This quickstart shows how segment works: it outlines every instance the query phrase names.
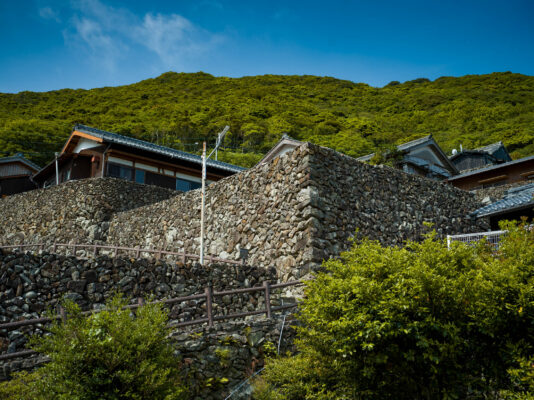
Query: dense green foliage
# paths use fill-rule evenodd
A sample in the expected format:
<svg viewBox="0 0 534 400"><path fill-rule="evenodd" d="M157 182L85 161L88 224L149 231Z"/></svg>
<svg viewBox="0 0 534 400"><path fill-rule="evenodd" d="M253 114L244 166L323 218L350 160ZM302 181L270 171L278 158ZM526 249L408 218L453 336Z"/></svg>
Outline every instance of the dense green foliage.
<svg viewBox="0 0 534 400"><path fill-rule="evenodd" d="M299 354L294 357L275 359L268 364L255 395L259 399L477 399L530 398L534 383L534 232L509 224L510 232L497 252L483 244L473 247L455 242L450 250L432 234L422 243L408 243L405 248L383 247L377 242L364 240L342 255L342 259L328 261L323 265L328 272L319 273L316 279L307 283L306 296L300 309L303 326L298 333Z"/></svg>
<svg viewBox="0 0 534 400"><path fill-rule="evenodd" d="M456 78L444 77L435 80L419 79L400 84L394 82L382 88L327 77L270 75L239 78L214 77L204 73L187 74L169 73L128 86L81 90L67 89L42 93L22 92L15 94L0 94L0 150L6 153L24 152L33 160L42 164L53 157L53 150L59 150L76 122L193 152L201 147L196 143L206 138L213 143L218 132L227 124L232 128L224 144L231 150L221 155L221 159L247 166L252 164L286 132L293 137L336 149L352 156L368 154L388 144L403 142L431 133L447 152L460 146L471 148L503 140L515 158L534 153L534 77L505 73Z"/></svg>
<svg viewBox="0 0 534 400"><path fill-rule="evenodd" d="M159 305L147 305L137 310L135 318L131 315L131 311L122 309L127 304L121 297L117 297L107 304L106 310L87 317L82 316L78 307L71 303L67 303L68 318L65 323L57 322L50 329L51 334L40 338L32 338L32 348L50 357L50 362L31 374L23 373L16 375L14 379L0 385L0 398L12 400L43 400L47 399L70 400L88 400L99 399L116 400L123 399L140 400L149 399L160 400L183 399L186 391L180 384L179 374L179 364L167 339L169 331L166 327L167 315Z"/></svg>

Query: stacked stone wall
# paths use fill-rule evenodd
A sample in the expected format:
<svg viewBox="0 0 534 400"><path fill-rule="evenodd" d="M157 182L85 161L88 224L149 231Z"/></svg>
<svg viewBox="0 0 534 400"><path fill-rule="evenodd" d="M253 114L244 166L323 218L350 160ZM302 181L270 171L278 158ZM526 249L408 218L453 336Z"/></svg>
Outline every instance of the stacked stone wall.
<svg viewBox="0 0 534 400"><path fill-rule="evenodd" d="M260 266L276 266L282 280L299 279L325 259L338 255L350 245L349 239L358 230L360 235L378 240L385 245L400 245L407 240L420 240L425 229L424 222L430 222L440 235L484 231L489 228L486 220L473 220L467 215L481 206L472 194L443 183L405 173L389 167L368 165L329 149L306 143L293 151L264 164L211 185L207 191L206 238L207 253L219 257L237 259L241 248L248 249L251 263ZM140 245L183 250L198 254L200 239L200 193L196 191L136 210L117 214L113 217L108 238L108 243L131 246Z"/></svg>
<svg viewBox="0 0 534 400"><path fill-rule="evenodd" d="M203 266L196 264L173 263L152 259L144 259L110 258L103 256L93 260L84 260L73 257L44 253L39 255L27 253L6 252L0 255L0 323L10 322L25 319L39 318L47 309L56 309L63 298L75 301L85 310L102 308L106 300L118 292L130 297L134 303L137 297L147 298L152 295L157 299L181 297L202 293L208 285L218 291L248 287L261 286L266 281L273 283L277 282L276 270L242 265L239 270L228 264ZM220 296L214 296L213 309L215 315L225 315L238 312L259 310L265 308L263 291L258 292ZM206 317L205 299L198 299L175 304L168 312L171 323L185 322ZM27 334L33 332L33 326L0 333L0 352L15 352L23 349L27 339ZM281 290L273 292L272 305L280 305L282 300Z"/></svg>
<svg viewBox="0 0 534 400"><path fill-rule="evenodd" d="M224 399L232 392L232 399L250 399L251 390L250 381L244 381L263 367L265 356L275 356L280 343L280 355L295 351L294 344L295 333L294 322L291 317L286 318L282 315L278 315L271 319L256 319L245 322L232 322L219 325L214 329L205 328L199 328L185 332L176 332L172 338L178 352L178 356L182 364L182 373L185 382L190 384L190 399L199 400L215 400Z"/></svg>
<svg viewBox="0 0 534 400"><path fill-rule="evenodd" d="M521 182L516 182L497 186L473 190L472 192L479 201L486 205L504 198L508 190L528 184L525 180Z"/></svg>
<svg viewBox="0 0 534 400"><path fill-rule="evenodd" d="M490 227L485 220L472 220L467 216L480 206L472 194L445 184L383 166L370 166L331 150L306 143L293 151L266 163L212 184L206 190L205 254L222 258L239 259L241 249L248 249L248 263L260 267L275 266L281 280L299 279L306 275L324 259L337 256L350 245L349 239L358 230L360 234L378 240L386 245L400 245L406 240L419 240L428 221L441 235L483 231ZM200 254L200 189L181 194L164 189L111 179L92 179L73 182L53 188L26 193L0 201L0 215L4 221L0 228L0 238L3 243L71 242L86 243L101 243L131 247L152 248Z"/></svg>
<svg viewBox="0 0 534 400"><path fill-rule="evenodd" d="M123 293L135 302L137 297L154 296L158 299L186 296L203 292L206 286L211 285L215 291L260 286L266 281L277 282L276 270L246 266L237 270L231 265L212 265L205 267L195 264L170 263L158 260L99 257L93 260L84 260L73 257L45 253L39 254L0 251L0 323L36 318L44 315L46 310L55 310L63 297L75 301L85 310L102 308L106 300L118 292ZM176 350L177 363L181 364L183 380L190 386L190 399L218 399L223 398L255 371L262 367L265 354L276 349L282 333L281 352L292 350L294 331L289 325L289 320L281 332L283 315L274 312L272 320L259 316L218 323L213 327L197 326L176 329L171 338ZM239 312L265 309L263 291L214 297L213 309L216 316ZM30 334L43 334L40 329L31 325L13 330L0 331L0 353L10 353L24 350ZM169 311L170 324L206 317L205 299L197 299L175 304ZM7 379L12 372L32 369L47 361L41 354L28 357L0 362L0 380ZM275 290L270 297L273 306L295 300L283 298L281 290Z"/></svg>
<svg viewBox="0 0 534 400"><path fill-rule="evenodd" d="M129 210L176 196L179 192L154 186L142 185L114 178L95 178L69 182L46 189L39 189L10 196L0 200L0 244L43 243L59 242L64 243L102 243L106 241L110 218L117 212Z"/></svg>
<svg viewBox="0 0 534 400"><path fill-rule="evenodd" d="M473 194L443 183L410 174L385 166L376 166L365 164L327 148L311 145L309 158L311 185L309 189L311 193L311 231L314 260L319 261L339 254L350 246L349 238L354 236L357 229L359 236L377 240L386 245L401 245L408 240L421 240L424 233L430 229L424 226L428 222L441 235L486 231L490 227L485 219L474 220L467 215L481 206Z"/></svg>
<svg viewBox="0 0 534 400"><path fill-rule="evenodd" d="M308 146L302 146L290 154L212 184L206 190L206 254L224 258L239 259L240 249L248 249L248 264L260 266L276 266L283 280L298 279L309 270L311 259L307 249L310 242L309 225L309 202L307 188L309 184ZM116 245L161 248L196 254L200 253L200 216L201 194L198 189L167 200L114 216L109 229L108 243Z"/></svg>

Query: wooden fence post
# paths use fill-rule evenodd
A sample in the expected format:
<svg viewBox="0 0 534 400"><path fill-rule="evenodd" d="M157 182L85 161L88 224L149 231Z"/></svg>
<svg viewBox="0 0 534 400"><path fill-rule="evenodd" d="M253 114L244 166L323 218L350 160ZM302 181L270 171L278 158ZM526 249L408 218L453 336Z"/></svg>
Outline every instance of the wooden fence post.
<svg viewBox="0 0 534 400"><path fill-rule="evenodd" d="M114 246L114 257L117 257L118 253L118 246Z"/></svg>
<svg viewBox="0 0 534 400"><path fill-rule="evenodd" d="M206 301L206 306L208 321L208 325L209 327L213 327L213 321L212 300L212 294L213 296L212 287L208 285L205 289Z"/></svg>
<svg viewBox="0 0 534 400"><path fill-rule="evenodd" d="M94 244L94 248L93 251L94 257L96 257L98 252L98 248L96 244Z"/></svg>
<svg viewBox="0 0 534 400"><path fill-rule="evenodd" d="M136 258L140 258L140 246L138 246L140 245L136 246Z"/></svg>
<svg viewBox="0 0 534 400"><path fill-rule="evenodd" d="M266 314L267 318L271 319L271 310L270 291L270 283L267 281L265 281L263 285L265 289L265 298Z"/></svg>
<svg viewBox="0 0 534 400"><path fill-rule="evenodd" d="M52 252L55 253L56 253L57 249L57 244L58 243L54 242L52 248Z"/></svg>
<svg viewBox="0 0 534 400"><path fill-rule="evenodd" d="M59 308L59 314L62 321L64 324L66 321L66 312L63 306L60 305Z"/></svg>

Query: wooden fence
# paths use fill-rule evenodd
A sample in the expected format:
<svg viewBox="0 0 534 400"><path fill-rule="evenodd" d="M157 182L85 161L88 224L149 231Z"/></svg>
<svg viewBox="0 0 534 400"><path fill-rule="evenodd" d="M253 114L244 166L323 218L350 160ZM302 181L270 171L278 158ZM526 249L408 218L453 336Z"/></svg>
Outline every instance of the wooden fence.
<svg viewBox="0 0 534 400"><path fill-rule="evenodd" d="M32 249L43 251L48 248L52 253L56 253L59 248L64 247L66 254L71 250L71 255L76 256L77 250L86 250L95 257L103 250L107 250L111 252L113 256L118 257L119 251L129 253L133 253L137 259L144 253L150 254L154 254L156 259L169 255L179 257L184 264L189 259L199 259L201 256L194 254L189 254L185 252L176 252L159 249L143 249L139 247L127 247L107 245L67 243L54 243L50 244L40 243L35 244L0 245L0 249L9 249L16 250ZM239 261L220 258L208 255L204 258L210 263L224 263L238 265L244 265L246 261L245 257Z"/></svg>
<svg viewBox="0 0 534 400"><path fill-rule="evenodd" d="M211 286L206 287L203 293L182 297L160 300L149 303L169 305L191 300L205 299L206 303L206 316L199 319L170 324L169 327L176 328L207 323L209 327L214 326L214 322L230 319L242 318L248 316L263 314L270 318L274 312L293 308L299 305L295 303L277 306L271 306L271 290L294 286L299 286L303 283L299 281L291 281L285 283L271 284L267 281L261 286L221 291L213 291ZM235 313L224 315L214 315L213 308L213 297L219 296L256 292L263 291L265 299L265 309ZM59 320L66 320L67 316L64 309L61 306L57 316L17 321L0 324L0 331L14 329L26 326L30 326L44 324ZM0 361L23 357L38 353L33 350L25 350L20 352L0 354ZM128 305L124 308L134 310L145 304L143 298L138 298L137 304ZM81 314L89 315L94 312L88 311Z"/></svg>

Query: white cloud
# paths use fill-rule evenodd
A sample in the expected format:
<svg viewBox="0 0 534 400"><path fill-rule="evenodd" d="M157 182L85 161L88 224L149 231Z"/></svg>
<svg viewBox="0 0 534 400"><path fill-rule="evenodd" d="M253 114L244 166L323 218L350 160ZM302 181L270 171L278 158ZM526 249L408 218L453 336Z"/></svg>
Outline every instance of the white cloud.
<svg viewBox="0 0 534 400"><path fill-rule="evenodd" d="M121 58L125 58L130 50L138 46L157 55L155 59L162 67L169 68L182 69L191 60L204 54L216 44L222 40L222 36L211 33L197 26L187 19L177 14L146 14L141 18L126 9L120 9L111 7L98 0L83 0L70 3L72 14L69 27L64 34L65 40L70 44L83 47L110 69L114 69Z"/></svg>
<svg viewBox="0 0 534 400"><path fill-rule="evenodd" d="M51 20L53 20L59 23L61 21L57 12L50 7L48 6L39 9L39 16L44 19Z"/></svg>
<svg viewBox="0 0 534 400"><path fill-rule="evenodd" d="M211 34L195 26L187 19L179 15L174 14L170 15L152 14L148 14L144 17L142 25L134 32L134 39L147 48L157 54L166 66L170 66L190 57L194 57L207 51L210 47L221 39L219 36Z"/></svg>
<svg viewBox="0 0 534 400"><path fill-rule="evenodd" d="M114 39L111 35L107 34L99 22L83 17L73 17L72 21L75 31L72 38L76 43L88 46L91 54L96 57L101 65L105 66L107 70L114 70L116 61L121 50L125 50L125 46L118 40Z"/></svg>

